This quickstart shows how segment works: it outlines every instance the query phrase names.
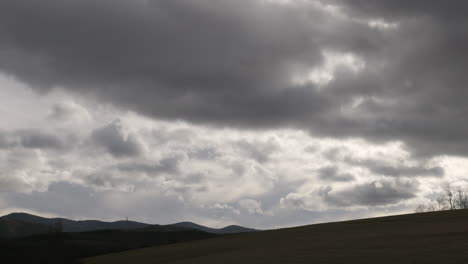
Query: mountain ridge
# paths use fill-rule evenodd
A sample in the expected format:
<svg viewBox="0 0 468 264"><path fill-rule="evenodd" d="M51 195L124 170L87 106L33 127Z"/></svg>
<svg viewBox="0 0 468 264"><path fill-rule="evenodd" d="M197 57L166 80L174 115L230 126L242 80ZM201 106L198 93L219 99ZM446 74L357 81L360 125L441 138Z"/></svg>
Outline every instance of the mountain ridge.
<svg viewBox="0 0 468 264"><path fill-rule="evenodd" d="M21 212L15 212L4 216L0 217L0 238L11 238L39 234L43 234L50 231L56 224L60 224L61 231L66 232L84 232L104 230L127 230L144 231L167 232L190 230L196 230L216 234L231 234L257 231L255 229L232 225L221 228L213 228L186 221L165 225L152 224L123 220L109 222L97 220L73 220L65 218L48 218ZM28 230L28 232L24 232L21 230Z"/></svg>

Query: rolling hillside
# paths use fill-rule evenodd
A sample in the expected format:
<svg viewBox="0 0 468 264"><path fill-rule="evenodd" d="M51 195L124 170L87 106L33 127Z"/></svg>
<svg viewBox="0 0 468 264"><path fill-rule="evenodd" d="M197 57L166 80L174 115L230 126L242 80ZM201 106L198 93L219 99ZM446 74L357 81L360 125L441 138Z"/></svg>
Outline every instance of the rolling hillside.
<svg viewBox="0 0 468 264"><path fill-rule="evenodd" d="M191 263L318 263L451 263L468 263L468 210L460 210L395 216L306 226L301 227L227 236L206 240L172 245L156 248L149 248L96 257L84 260L84 264L131 263L141 264L152 263L176 263L180 264Z"/></svg>

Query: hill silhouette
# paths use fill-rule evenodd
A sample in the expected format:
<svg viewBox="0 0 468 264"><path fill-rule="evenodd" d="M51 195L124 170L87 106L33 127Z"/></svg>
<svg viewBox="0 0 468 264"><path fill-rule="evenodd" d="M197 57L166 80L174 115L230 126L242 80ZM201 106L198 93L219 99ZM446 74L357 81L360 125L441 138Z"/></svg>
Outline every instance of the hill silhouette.
<svg viewBox="0 0 468 264"><path fill-rule="evenodd" d="M253 229L235 225L226 226L226 227L218 229L214 228L210 228L205 226L199 225L195 223L189 222L181 222L173 224L167 226L169 226L187 229L193 229L203 231L208 233L221 234L230 234L239 233L254 232L258 230L254 229Z"/></svg>
<svg viewBox="0 0 468 264"><path fill-rule="evenodd" d="M78 221L62 218L47 218L25 213L13 213L0 218L0 239L23 237L31 235L47 234L56 223L60 222L63 232L86 232L104 230L132 230L140 232L168 232L179 231L196 230L216 234L227 234L247 232L257 231L256 230L239 226L229 226L219 229L207 227L190 222L183 222L166 225L155 225L131 221L123 221L107 222L95 220L84 220Z"/></svg>
<svg viewBox="0 0 468 264"><path fill-rule="evenodd" d="M9 239L18 237L22 237L47 233L51 230L49 226L37 223L32 223L24 222L20 220L5 218L0 218L0 239Z"/></svg>
<svg viewBox="0 0 468 264"><path fill-rule="evenodd" d="M468 210L457 210L437 212L394 216L305 226L300 227L225 236L212 239L172 245L155 248L148 248L91 258L84 260L84 264L162 263L176 263L180 264L191 263L300 263L455 263L468 263Z"/></svg>

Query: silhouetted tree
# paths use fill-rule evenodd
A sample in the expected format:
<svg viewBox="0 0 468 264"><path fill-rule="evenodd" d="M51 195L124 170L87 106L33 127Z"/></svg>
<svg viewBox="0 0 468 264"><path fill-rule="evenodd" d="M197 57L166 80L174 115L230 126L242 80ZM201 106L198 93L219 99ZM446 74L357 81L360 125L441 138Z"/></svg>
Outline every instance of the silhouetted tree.
<svg viewBox="0 0 468 264"><path fill-rule="evenodd" d="M415 209L415 213L421 213L426 212L426 206L423 204L418 205Z"/></svg>
<svg viewBox="0 0 468 264"><path fill-rule="evenodd" d="M442 185L442 193L437 198L435 202L436 203L421 204L416 207L415 210L416 213L435 211L451 210L460 209L468 209L468 193L463 190L464 189L458 188L456 189L450 184L447 183Z"/></svg>
<svg viewBox="0 0 468 264"><path fill-rule="evenodd" d="M455 192L451 185L451 184L447 184L449 183L443 185L443 189L445 196L446 201L448 204L450 210L452 210L456 209L455 204L455 200L454 202L455 196Z"/></svg>
<svg viewBox="0 0 468 264"><path fill-rule="evenodd" d="M467 209L468 207L468 197L466 193L461 189L457 189L455 195L456 199L455 197L456 207L459 209Z"/></svg>

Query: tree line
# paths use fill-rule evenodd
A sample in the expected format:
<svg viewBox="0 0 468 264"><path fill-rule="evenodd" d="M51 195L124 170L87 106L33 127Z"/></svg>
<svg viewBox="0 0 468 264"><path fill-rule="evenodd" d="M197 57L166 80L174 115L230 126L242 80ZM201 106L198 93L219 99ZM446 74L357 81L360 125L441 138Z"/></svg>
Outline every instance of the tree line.
<svg viewBox="0 0 468 264"><path fill-rule="evenodd" d="M422 204L418 205L415 209L415 213L438 211L449 210L464 209L468 209L468 192L461 188L454 187L450 184L444 184L442 187L442 193L437 197L436 201L430 203Z"/></svg>

